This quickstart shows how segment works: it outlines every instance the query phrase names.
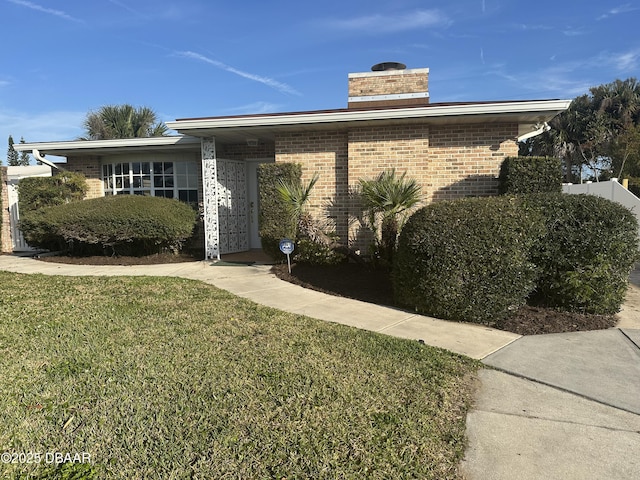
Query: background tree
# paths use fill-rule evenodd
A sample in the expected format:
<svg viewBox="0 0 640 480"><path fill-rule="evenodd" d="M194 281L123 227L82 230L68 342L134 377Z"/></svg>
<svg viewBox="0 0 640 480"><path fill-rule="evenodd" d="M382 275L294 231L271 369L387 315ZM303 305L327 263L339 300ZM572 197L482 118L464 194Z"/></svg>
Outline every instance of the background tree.
<svg viewBox="0 0 640 480"><path fill-rule="evenodd" d="M89 112L83 123L87 134L80 139L89 140L97 140L127 138L150 137L163 136L167 134L168 129L164 123L158 121L156 113L148 107L134 107L128 104L112 105L104 106L97 110Z"/></svg>
<svg viewBox="0 0 640 480"><path fill-rule="evenodd" d="M613 164L613 170L617 175L618 179L627 176L638 178L640 177L640 123L629 126L619 135L615 139L612 144L611 152Z"/></svg>
<svg viewBox="0 0 640 480"><path fill-rule="evenodd" d="M598 180L615 176L620 177L635 176L632 170L635 164L634 159L638 154L639 142L635 140L640 119L640 85L634 77L590 88L590 93L575 98L568 109L557 116L550 122L551 130L520 145L520 154L536 156L550 155L557 156L563 160L566 180L570 182L576 182L591 175L593 179Z"/></svg>
<svg viewBox="0 0 640 480"><path fill-rule="evenodd" d="M28 152L24 151L21 151L19 155L18 165L26 166L30 165L30 162L31 158ZM23 137L21 137L20 142L22 144L26 143Z"/></svg>
<svg viewBox="0 0 640 480"><path fill-rule="evenodd" d="M19 157L18 153L14 148L14 141L11 135L9 135L8 140L7 163L8 166L15 166L19 165Z"/></svg>

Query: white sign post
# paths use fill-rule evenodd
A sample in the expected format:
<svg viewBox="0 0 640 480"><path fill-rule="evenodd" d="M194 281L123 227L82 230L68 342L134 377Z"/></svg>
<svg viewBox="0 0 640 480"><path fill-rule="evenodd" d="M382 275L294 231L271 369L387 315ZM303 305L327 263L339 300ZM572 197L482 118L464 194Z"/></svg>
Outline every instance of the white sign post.
<svg viewBox="0 0 640 480"><path fill-rule="evenodd" d="M281 252L287 255L288 269L289 273L291 273L291 270L290 255L294 250L294 243L292 240L288 239L282 239L279 244L279 249L280 247Z"/></svg>

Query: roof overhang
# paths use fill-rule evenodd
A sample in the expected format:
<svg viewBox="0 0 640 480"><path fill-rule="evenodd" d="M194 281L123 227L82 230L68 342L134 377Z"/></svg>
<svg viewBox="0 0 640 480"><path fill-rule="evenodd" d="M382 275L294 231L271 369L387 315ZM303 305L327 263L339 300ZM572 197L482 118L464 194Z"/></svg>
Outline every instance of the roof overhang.
<svg viewBox="0 0 640 480"><path fill-rule="evenodd" d="M306 131L349 128L362 126L425 123L433 125L512 122L518 124L521 132L526 132L548 121L569 107L571 100L538 100L529 101L440 104L432 104L428 106L380 109L342 109L338 110L184 119L166 123L169 128L179 131L183 135L175 136L104 140L82 140L59 142L19 143L13 146L18 151L30 151L37 150L41 153L59 156L96 155L115 155L125 153L165 152L198 150L202 137L215 137L218 143L245 143L249 139L253 141L273 142L277 133L289 131Z"/></svg>
<svg viewBox="0 0 640 480"><path fill-rule="evenodd" d="M217 141L239 143L249 138L272 141L276 133L286 131L336 129L381 124L429 123L435 125L470 123L491 123L514 122L520 125L534 125L547 122L570 106L571 100L540 100L532 101L498 102L430 105L421 107L378 109L344 109L340 110L225 117L182 119L167 123L168 127L186 135L202 137L215 137Z"/></svg>
<svg viewBox="0 0 640 480"><path fill-rule="evenodd" d="M58 156L87 155L107 155L124 153L168 152L189 150L198 151L202 139L188 136L167 136L163 137L157 137L122 139L104 140L84 140L53 142L25 143L13 144L16 151L30 151L37 150L43 154L49 154Z"/></svg>

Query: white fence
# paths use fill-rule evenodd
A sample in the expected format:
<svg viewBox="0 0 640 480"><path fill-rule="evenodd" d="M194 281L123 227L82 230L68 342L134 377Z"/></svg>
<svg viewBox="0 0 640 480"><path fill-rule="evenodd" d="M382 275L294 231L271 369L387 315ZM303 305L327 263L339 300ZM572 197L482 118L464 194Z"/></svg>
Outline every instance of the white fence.
<svg viewBox="0 0 640 480"><path fill-rule="evenodd" d="M18 196L18 183L20 179L35 176L46 177L51 176L51 168L47 166L43 165L41 166L13 166L7 167L7 184L8 206L10 217L10 231L12 243L12 247L14 252L34 250L24 241L22 233L18 227L19 221Z"/></svg>
<svg viewBox="0 0 640 480"><path fill-rule="evenodd" d="M628 208L634 213L640 225L640 199L620 184L616 179L611 179L613 180L592 183L592 182L581 184L563 184L563 192L571 194L588 194L603 197L621 204Z"/></svg>

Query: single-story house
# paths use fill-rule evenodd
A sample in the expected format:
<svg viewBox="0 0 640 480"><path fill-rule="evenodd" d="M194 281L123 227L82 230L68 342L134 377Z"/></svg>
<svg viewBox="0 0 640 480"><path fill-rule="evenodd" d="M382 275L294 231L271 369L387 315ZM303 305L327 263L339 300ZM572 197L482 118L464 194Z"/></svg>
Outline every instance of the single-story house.
<svg viewBox="0 0 640 480"><path fill-rule="evenodd" d="M366 247L357 207L349 194L362 178L372 179L384 170L393 168L419 180L425 202L496 193L499 167L505 157L518 155L518 140L544 131L547 121L570 106L570 100L550 100L430 103L428 87L429 68L407 69L401 63L376 64L370 72L348 74L348 108L317 111L180 119L166 124L181 136L111 140L31 143L15 145L16 150L28 150L37 155L48 154L67 157L65 169L84 173L88 180L90 197L117 194L145 194L177 198L202 205L204 212L206 258L218 258L222 254L260 248L258 229L259 206L257 172L259 165L266 162L296 162L303 166L303 180L318 172L319 179L312 193L311 203L312 213L327 218L340 238L359 248Z"/></svg>

